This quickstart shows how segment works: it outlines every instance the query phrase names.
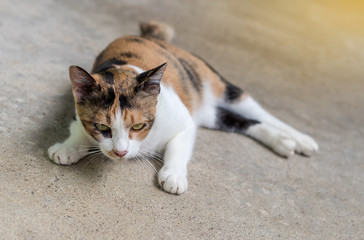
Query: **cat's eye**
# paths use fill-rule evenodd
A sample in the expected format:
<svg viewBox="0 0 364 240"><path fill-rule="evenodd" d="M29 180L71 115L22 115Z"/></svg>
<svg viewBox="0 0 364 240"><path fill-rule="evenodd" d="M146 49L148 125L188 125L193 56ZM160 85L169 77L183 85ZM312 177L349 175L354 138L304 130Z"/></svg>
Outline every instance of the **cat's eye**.
<svg viewBox="0 0 364 240"><path fill-rule="evenodd" d="M137 131L142 129L146 126L145 125L144 123L140 123L133 125L131 128L132 130Z"/></svg>
<svg viewBox="0 0 364 240"><path fill-rule="evenodd" d="M103 124L96 124L96 128L101 131L104 132L109 130L111 129L107 126Z"/></svg>

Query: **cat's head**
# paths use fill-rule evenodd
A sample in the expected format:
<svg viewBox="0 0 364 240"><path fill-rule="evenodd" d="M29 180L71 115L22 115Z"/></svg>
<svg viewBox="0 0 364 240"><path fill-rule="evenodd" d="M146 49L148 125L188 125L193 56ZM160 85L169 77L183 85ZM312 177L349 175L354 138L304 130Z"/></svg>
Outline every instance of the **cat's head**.
<svg viewBox="0 0 364 240"><path fill-rule="evenodd" d="M90 74L81 68L76 66L70 66L70 76L77 113L87 134L97 141L100 149L105 155L114 160L118 160L135 157L139 151L141 142L146 138L154 123L158 95L160 91L160 82L167 65L165 63L157 67L139 74L133 68L112 68L97 74Z"/></svg>

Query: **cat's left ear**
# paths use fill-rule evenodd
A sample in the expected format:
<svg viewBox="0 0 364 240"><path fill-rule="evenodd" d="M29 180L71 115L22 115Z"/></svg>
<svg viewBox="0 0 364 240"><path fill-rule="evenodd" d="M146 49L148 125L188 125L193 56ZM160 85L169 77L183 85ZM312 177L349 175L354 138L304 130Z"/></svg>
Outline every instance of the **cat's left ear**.
<svg viewBox="0 0 364 240"><path fill-rule="evenodd" d="M158 95L160 91L160 82L166 69L167 65L167 62L163 64L150 70L146 71L142 73L137 76L138 85L137 90L139 91L143 91L153 95Z"/></svg>

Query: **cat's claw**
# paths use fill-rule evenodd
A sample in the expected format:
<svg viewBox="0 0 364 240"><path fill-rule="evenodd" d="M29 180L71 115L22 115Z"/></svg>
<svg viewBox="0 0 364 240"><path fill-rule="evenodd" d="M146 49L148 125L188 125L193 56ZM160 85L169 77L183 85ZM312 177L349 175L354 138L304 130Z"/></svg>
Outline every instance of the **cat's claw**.
<svg viewBox="0 0 364 240"><path fill-rule="evenodd" d="M182 174L180 174L173 170L172 169L163 167L160 171L158 175L158 180L159 184L164 191L171 193L180 195L180 194L184 193L187 189L188 185L186 176Z"/></svg>
<svg viewBox="0 0 364 240"><path fill-rule="evenodd" d="M48 153L49 157L54 163L62 165L70 165L75 163L79 161L83 156L83 155L79 153L78 149L75 148L66 144L57 143L48 149Z"/></svg>

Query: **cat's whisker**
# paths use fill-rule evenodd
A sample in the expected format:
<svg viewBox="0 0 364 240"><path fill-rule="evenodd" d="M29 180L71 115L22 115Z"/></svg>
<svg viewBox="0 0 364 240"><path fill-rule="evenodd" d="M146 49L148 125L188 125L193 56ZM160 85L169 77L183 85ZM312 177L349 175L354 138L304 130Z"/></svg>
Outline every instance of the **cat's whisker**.
<svg viewBox="0 0 364 240"><path fill-rule="evenodd" d="M88 151L89 154L98 153L102 153L102 151L100 150L91 150L93 151Z"/></svg>
<svg viewBox="0 0 364 240"><path fill-rule="evenodd" d="M98 157L100 155L97 153L93 154L90 154L85 157L85 158L90 161L87 162L91 162L93 159Z"/></svg>
<svg viewBox="0 0 364 240"><path fill-rule="evenodd" d="M93 153L88 155L85 157L87 160L87 161L84 166L83 169L88 165L97 160L104 155L100 152L96 152L98 153Z"/></svg>
<svg viewBox="0 0 364 240"><path fill-rule="evenodd" d="M101 154L100 155L101 158L99 159L104 162L108 161L109 160L111 159L105 155L103 153Z"/></svg>
<svg viewBox="0 0 364 240"><path fill-rule="evenodd" d="M99 147L98 146L88 145L72 145L77 148L90 149L99 149Z"/></svg>
<svg viewBox="0 0 364 240"><path fill-rule="evenodd" d="M150 161L147 159L150 159L154 161L158 166L162 167L163 163L162 165L163 161L162 163L161 160L152 155L148 154L147 155L143 155L144 158L148 161Z"/></svg>
<svg viewBox="0 0 364 240"><path fill-rule="evenodd" d="M147 157L141 154L139 154L138 158L141 157L142 161L142 162L146 162L148 166L152 168L152 169L155 173L156 175L158 172L157 170L152 163L147 159L149 158L145 158Z"/></svg>
<svg viewBox="0 0 364 240"><path fill-rule="evenodd" d="M155 163L160 167L164 166L163 165L158 159L152 158L152 161L153 159Z"/></svg>
<svg viewBox="0 0 364 240"><path fill-rule="evenodd" d="M92 157L92 160L88 163L91 163L101 160L104 155L100 153L96 153L98 154L94 154Z"/></svg>
<svg viewBox="0 0 364 240"><path fill-rule="evenodd" d="M158 172L151 162L147 159L145 157L145 160L150 167L152 168L156 175L157 173L158 175Z"/></svg>
<svg viewBox="0 0 364 240"><path fill-rule="evenodd" d="M145 179L147 178L145 169L143 163L143 161L138 157L140 156L136 156L135 158L140 166L141 166L143 174Z"/></svg>
<svg viewBox="0 0 364 240"><path fill-rule="evenodd" d="M156 152L153 152L142 149L140 149L140 154L141 154L145 157L150 158L156 162L154 163L156 163L160 166L162 166L164 162L164 157L163 155Z"/></svg>

